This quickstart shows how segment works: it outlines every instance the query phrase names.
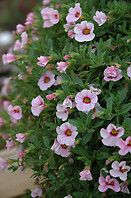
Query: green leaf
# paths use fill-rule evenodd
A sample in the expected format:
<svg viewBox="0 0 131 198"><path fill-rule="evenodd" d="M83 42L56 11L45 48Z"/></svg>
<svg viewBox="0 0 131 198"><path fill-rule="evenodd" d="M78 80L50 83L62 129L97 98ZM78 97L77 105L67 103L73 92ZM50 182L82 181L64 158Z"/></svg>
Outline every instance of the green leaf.
<svg viewBox="0 0 131 198"><path fill-rule="evenodd" d="M106 159L110 157L111 156L107 153L109 152L99 152L101 153L98 152L96 156L96 159L99 160Z"/></svg>
<svg viewBox="0 0 131 198"><path fill-rule="evenodd" d="M92 137L92 134L94 133L88 132L83 136L82 140L81 144L82 142L82 145L84 145L90 141Z"/></svg>
<svg viewBox="0 0 131 198"><path fill-rule="evenodd" d="M77 120L72 119L68 119L68 122L74 126L78 127L78 123Z"/></svg>
<svg viewBox="0 0 131 198"><path fill-rule="evenodd" d="M127 88L124 88L118 92L119 100L120 105L126 97L127 93Z"/></svg>
<svg viewBox="0 0 131 198"><path fill-rule="evenodd" d="M86 156L86 151L83 147L77 146L73 149L72 149L75 153L79 155Z"/></svg>
<svg viewBox="0 0 131 198"><path fill-rule="evenodd" d="M41 146L40 142L38 141L37 137L34 136L33 138L33 142L35 147L40 148Z"/></svg>
<svg viewBox="0 0 131 198"><path fill-rule="evenodd" d="M78 76L74 76L74 81L79 85L82 87L84 87L84 83L82 81Z"/></svg>
<svg viewBox="0 0 131 198"><path fill-rule="evenodd" d="M131 103L127 103L129 104L124 104L122 105L120 110L119 115L126 113L131 110Z"/></svg>
<svg viewBox="0 0 131 198"><path fill-rule="evenodd" d="M45 135L43 138L43 142L45 147L50 148L49 140L48 139Z"/></svg>
<svg viewBox="0 0 131 198"><path fill-rule="evenodd" d="M88 128L90 124L92 119L93 110L91 109L87 115L87 118L85 122L85 126L88 126Z"/></svg>

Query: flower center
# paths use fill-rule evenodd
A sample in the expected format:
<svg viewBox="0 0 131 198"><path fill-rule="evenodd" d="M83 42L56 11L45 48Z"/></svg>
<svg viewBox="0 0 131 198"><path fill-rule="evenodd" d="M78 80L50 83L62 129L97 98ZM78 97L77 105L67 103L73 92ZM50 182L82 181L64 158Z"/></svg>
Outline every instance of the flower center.
<svg viewBox="0 0 131 198"><path fill-rule="evenodd" d="M83 30L83 34L87 35L90 34L90 29L87 28Z"/></svg>
<svg viewBox="0 0 131 198"><path fill-rule="evenodd" d="M128 144L127 145L127 146L131 146L131 139Z"/></svg>
<svg viewBox="0 0 131 198"><path fill-rule="evenodd" d="M44 80L45 83L47 83L51 80L50 79L49 77L45 77Z"/></svg>
<svg viewBox="0 0 131 198"><path fill-rule="evenodd" d="M86 97L83 99L83 102L87 104L90 103L90 98Z"/></svg>
<svg viewBox="0 0 131 198"><path fill-rule="evenodd" d="M114 184L113 180L112 182L109 181L105 183L108 185L114 185Z"/></svg>
<svg viewBox="0 0 131 198"><path fill-rule="evenodd" d="M78 12L76 12L75 17L79 17L80 15L80 13Z"/></svg>
<svg viewBox="0 0 131 198"><path fill-rule="evenodd" d="M68 146L64 144L63 144L61 146L63 149L67 149Z"/></svg>
<svg viewBox="0 0 131 198"><path fill-rule="evenodd" d="M56 18L57 20L58 16L57 14L53 16L55 17L53 18Z"/></svg>
<svg viewBox="0 0 131 198"><path fill-rule="evenodd" d="M15 109L17 110L14 110L15 113L19 113L19 109Z"/></svg>
<svg viewBox="0 0 131 198"><path fill-rule="evenodd" d="M123 172L127 172L127 169L122 169L122 165L120 168L120 172L125 173Z"/></svg>
<svg viewBox="0 0 131 198"><path fill-rule="evenodd" d="M72 133L69 129L64 133L68 136L71 136L71 132Z"/></svg>
<svg viewBox="0 0 131 198"><path fill-rule="evenodd" d="M111 132L112 137L113 136L117 136L118 132L117 130L113 129Z"/></svg>

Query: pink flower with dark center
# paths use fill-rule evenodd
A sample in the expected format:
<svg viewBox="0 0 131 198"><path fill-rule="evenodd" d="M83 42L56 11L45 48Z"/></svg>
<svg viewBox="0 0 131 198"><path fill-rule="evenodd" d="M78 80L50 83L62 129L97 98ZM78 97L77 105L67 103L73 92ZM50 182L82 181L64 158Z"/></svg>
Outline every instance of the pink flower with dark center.
<svg viewBox="0 0 131 198"><path fill-rule="evenodd" d="M0 117L0 127L3 126L4 122L4 119Z"/></svg>
<svg viewBox="0 0 131 198"><path fill-rule="evenodd" d="M113 66L109 67L107 67L104 71L104 80L107 81L117 81L121 79L123 77L121 73L121 69L119 69Z"/></svg>
<svg viewBox="0 0 131 198"><path fill-rule="evenodd" d="M48 94L50 95L46 95L46 98L49 100L51 100L55 98L56 97L55 94Z"/></svg>
<svg viewBox="0 0 131 198"><path fill-rule="evenodd" d="M22 110L20 106L18 106L18 105L13 107L12 105L9 105L8 110L8 114L13 118L16 120L18 120L22 118Z"/></svg>
<svg viewBox="0 0 131 198"><path fill-rule="evenodd" d="M64 62L60 61L62 62L57 62L58 67L55 68L61 73L66 73L66 69L68 68L68 63L66 62Z"/></svg>
<svg viewBox="0 0 131 198"><path fill-rule="evenodd" d="M63 197L66 198L71 198L73 197L69 194L70 195Z"/></svg>
<svg viewBox="0 0 131 198"><path fill-rule="evenodd" d="M4 170L8 165L8 161L0 157L0 170Z"/></svg>
<svg viewBox="0 0 131 198"><path fill-rule="evenodd" d="M45 107L44 100L40 97L42 96L37 96L35 99L34 97L31 103L32 107L31 106L31 111L33 115L38 117Z"/></svg>
<svg viewBox="0 0 131 198"><path fill-rule="evenodd" d="M43 56L41 56L37 58L39 61L38 63L37 61L37 65L44 67L48 64L49 60L50 60L49 57Z"/></svg>
<svg viewBox="0 0 131 198"><path fill-rule="evenodd" d="M57 155L61 155L63 157L67 157L72 153L70 152L69 151L69 150L71 146L68 146L64 144L61 145L57 140L55 140L53 146L52 144L51 150L53 150Z"/></svg>
<svg viewBox="0 0 131 198"><path fill-rule="evenodd" d="M82 9L80 7L80 3L76 3L75 6L75 8L71 8L73 7L69 8L68 13L66 17L66 20L69 24L71 22L75 22L81 17L82 13Z"/></svg>
<svg viewBox="0 0 131 198"><path fill-rule="evenodd" d="M97 103L98 98L96 94L90 92L92 91L89 90L84 90L82 91L77 93L75 97L76 106L79 111L88 112L95 107L96 101Z"/></svg>
<svg viewBox="0 0 131 198"><path fill-rule="evenodd" d="M130 194L130 192L127 186L129 184L125 182L121 182L123 183L120 183L120 188L121 190L120 191L124 193Z"/></svg>
<svg viewBox="0 0 131 198"><path fill-rule="evenodd" d="M15 55L11 53L6 53L8 54L3 54L2 57L2 61L4 65L8 64L15 61L17 59L17 55L16 57Z"/></svg>
<svg viewBox="0 0 131 198"><path fill-rule="evenodd" d="M46 28L54 26L53 25L58 23L59 21L59 15L58 11L53 9L54 8L50 8L46 7L47 8L43 8L41 11L42 18L44 22L43 24L43 28Z"/></svg>
<svg viewBox="0 0 131 198"><path fill-rule="evenodd" d="M28 35L26 31L24 31L21 35L21 49L23 49L28 42Z"/></svg>
<svg viewBox="0 0 131 198"><path fill-rule="evenodd" d="M28 14L26 20L25 25L28 26L29 26L34 23L34 20L35 14L32 12Z"/></svg>
<svg viewBox="0 0 131 198"><path fill-rule="evenodd" d="M93 32L94 30L94 24L89 22L89 23L86 21L82 21L81 24L76 24L75 29L74 27L75 39L76 40L79 42L90 41L94 39L95 35Z"/></svg>
<svg viewBox="0 0 131 198"><path fill-rule="evenodd" d="M110 179L110 177L111 176L107 175L106 179L101 175L99 178L99 184L100 184L98 188L100 192L105 192L108 188L114 190L115 192L119 192L120 190L120 186L117 180L115 179Z"/></svg>
<svg viewBox="0 0 131 198"><path fill-rule="evenodd" d="M62 57L64 58L62 59L66 60L70 57L72 56L69 54L66 55Z"/></svg>
<svg viewBox="0 0 131 198"><path fill-rule="evenodd" d="M56 131L58 135L57 136L57 140L60 144L64 144L68 146L72 146L75 142L75 137L77 136L78 132L76 131L77 129L76 127L67 122L63 123L60 127L58 126L57 125Z"/></svg>
<svg viewBox="0 0 131 198"><path fill-rule="evenodd" d="M16 141L21 142L19 143L23 143L26 138L26 135L22 133L18 133L17 135L16 133Z"/></svg>
<svg viewBox="0 0 131 198"><path fill-rule="evenodd" d="M119 154L123 156L127 154L129 151L131 154L131 136L127 137L126 141L124 141L121 139L119 139L118 144L119 149L120 147Z"/></svg>
<svg viewBox="0 0 131 198"><path fill-rule="evenodd" d="M24 30L25 32L25 26L21 24L19 24L16 26L16 30L17 34L19 34L23 32Z"/></svg>
<svg viewBox="0 0 131 198"><path fill-rule="evenodd" d="M130 65L127 69L127 74L131 81L131 67Z"/></svg>
<svg viewBox="0 0 131 198"><path fill-rule="evenodd" d="M42 188L41 187L37 187L37 188L33 190L32 188L31 193L31 197L35 198L35 197L39 196L40 198L42 195Z"/></svg>
<svg viewBox="0 0 131 198"><path fill-rule="evenodd" d="M121 127L116 128L116 126L112 124L109 124L107 128L107 129L102 128L100 131L100 135L101 135L103 139L102 138L102 143L107 146L118 146L118 141L120 138L124 133L124 129L125 128Z"/></svg>
<svg viewBox="0 0 131 198"><path fill-rule="evenodd" d="M89 180L87 181L93 180L92 175L89 169L87 168L85 169L79 173L80 176L80 180L84 181Z"/></svg>
<svg viewBox="0 0 131 198"><path fill-rule="evenodd" d="M53 85L55 81L55 75L50 71L46 71L48 72L43 73L42 77L39 79L38 84L39 88L43 91L47 90L47 89Z"/></svg>
<svg viewBox="0 0 131 198"><path fill-rule="evenodd" d="M21 50L21 44L20 40L16 40L14 47L14 51L18 51Z"/></svg>
<svg viewBox="0 0 131 198"><path fill-rule="evenodd" d="M119 163L120 162L114 161L112 164L112 168L114 168L110 170L110 172L111 176L115 177L119 177L122 181L126 181L127 179L127 172L131 171L130 170L130 167L128 166L126 166L126 161L123 161Z"/></svg>
<svg viewBox="0 0 131 198"><path fill-rule="evenodd" d="M10 138L9 140L6 140L6 147L8 151L11 151L15 146L14 141L13 143L13 139Z"/></svg>
<svg viewBox="0 0 131 198"><path fill-rule="evenodd" d="M93 19L97 22L99 26L103 25L108 19L108 16L106 15L104 15L106 14L101 11L99 12L100 11L96 11L95 16L93 16Z"/></svg>
<svg viewBox="0 0 131 198"><path fill-rule="evenodd" d="M61 120L63 121L67 120L69 114L69 110L65 107L64 108L63 104L57 104L56 108L57 110L56 115L59 119L63 119Z"/></svg>

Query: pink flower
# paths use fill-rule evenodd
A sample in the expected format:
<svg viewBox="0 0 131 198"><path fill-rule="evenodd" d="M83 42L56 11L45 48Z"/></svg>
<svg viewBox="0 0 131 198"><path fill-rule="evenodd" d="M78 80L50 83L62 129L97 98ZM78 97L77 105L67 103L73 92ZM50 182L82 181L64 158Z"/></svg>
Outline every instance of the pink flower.
<svg viewBox="0 0 131 198"><path fill-rule="evenodd" d="M0 117L0 127L3 126L4 122L3 118Z"/></svg>
<svg viewBox="0 0 131 198"><path fill-rule="evenodd" d="M69 22L71 23L64 24L63 27L64 27L66 32L70 30L73 30L74 29L75 23L73 22ZM72 28L71 29L71 27L72 27Z"/></svg>
<svg viewBox="0 0 131 198"><path fill-rule="evenodd" d="M66 60L70 57L72 56L69 54L66 55L62 57L64 58L62 59Z"/></svg>
<svg viewBox="0 0 131 198"><path fill-rule="evenodd" d="M57 62L58 67L55 68L61 73L66 73L66 70L68 66L68 63L66 62Z"/></svg>
<svg viewBox="0 0 131 198"><path fill-rule="evenodd" d="M120 190L120 186L117 180L115 179L110 179L110 177L111 176L107 175L106 179L101 175L99 178L99 182L100 184L98 188L100 192L104 192L109 188L115 191L115 192L119 192Z"/></svg>
<svg viewBox="0 0 131 198"><path fill-rule="evenodd" d="M2 139L7 139L8 138L8 134L4 133L2 133Z"/></svg>
<svg viewBox="0 0 131 198"><path fill-rule="evenodd" d="M14 47L14 51L18 51L21 50L21 44L20 40L16 40Z"/></svg>
<svg viewBox="0 0 131 198"><path fill-rule="evenodd" d="M45 56L41 56L37 58L39 61L38 63L37 61L37 65L44 67L46 66L50 59L48 59L50 58Z"/></svg>
<svg viewBox="0 0 131 198"><path fill-rule="evenodd" d="M8 161L0 157L0 170L2 170L6 168L8 164Z"/></svg>
<svg viewBox="0 0 131 198"><path fill-rule="evenodd" d="M66 198L71 198L73 197L69 194L70 195L63 197Z"/></svg>
<svg viewBox="0 0 131 198"><path fill-rule="evenodd" d="M64 108L63 104L57 104L56 108L57 110L56 115L59 119L63 119L61 120L63 121L67 120L69 114L69 110L65 107Z"/></svg>
<svg viewBox="0 0 131 198"><path fill-rule="evenodd" d="M55 81L55 75L50 71L46 71L48 72L43 73L42 77L39 79L38 84L39 88L43 91L47 90L47 89L53 85Z"/></svg>
<svg viewBox="0 0 131 198"><path fill-rule="evenodd" d="M79 173L81 177L80 176L80 180L84 180L82 181L89 180L87 181L93 180L92 175L89 169L87 168L85 169Z"/></svg>
<svg viewBox="0 0 131 198"><path fill-rule="evenodd" d="M8 54L3 54L2 57L2 61L4 65L8 64L15 61L17 59L17 55L16 57L15 55L11 53L6 53Z"/></svg>
<svg viewBox="0 0 131 198"><path fill-rule="evenodd" d="M120 182L120 186L121 190L120 191L124 193L130 194L130 192L127 186L127 183L126 182L122 182L121 184Z"/></svg>
<svg viewBox="0 0 131 198"><path fill-rule="evenodd" d="M75 40L77 40L79 42L90 41L94 39L95 35L93 32L94 28L94 24L93 23L89 23L86 21L82 21L81 24L76 24L75 29L74 27L75 36Z"/></svg>
<svg viewBox="0 0 131 198"><path fill-rule="evenodd" d="M96 108L101 106L100 105L98 102L94 105L96 106L93 108L93 112L92 119L96 118L99 112L101 112Z"/></svg>
<svg viewBox="0 0 131 198"><path fill-rule="evenodd" d="M55 140L53 146L52 144L51 150L53 150L57 155L61 155L63 157L67 157L72 153L70 152L69 151L69 150L71 146L68 146L64 144L61 145L57 140Z"/></svg>
<svg viewBox="0 0 131 198"><path fill-rule="evenodd" d="M70 96L67 96L63 102L63 105L65 108L70 107L68 108L73 108L74 107L74 103L71 101L72 95L68 95Z"/></svg>
<svg viewBox="0 0 131 198"><path fill-rule="evenodd" d="M20 106L18 106L18 105L13 107L12 105L9 105L8 110L8 114L13 118L16 120L18 120L22 118L22 110Z"/></svg>
<svg viewBox="0 0 131 198"><path fill-rule="evenodd" d="M9 140L6 140L6 147L8 151L12 150L15 146L14 141L13 143L13 139L10 138Z"/></svg>
<svg viewBox="0 0 131 198"><path fill-rule="evenodd" d="M56 131L58 135L57 136L57 141L61 144L67 144L65 145L70 146L74 144L75 142L75 137L77 136L78 132L76 131L77 129L76 127L67 122L63 123L60 127L58 126L57 125Z"/></svg>
<svg viewBox="0 0 131 198"><path fill-rule="evenodd" d="M26 20L25 25L29 26L34 23L34 17L36 15L32 12L30 12L27 16Z"/></svg>
<svg viewBox="0 0 131 198"><path fill-rule="evenodd" d="M92 87L95 85L93 84L89 84L88 87L90 88L91 92L97 94L95 95L99 95L101 92L101 90L97 88Z"/></svg>
<svg viewBox="0 0 131 198"><path fill-rule="evenodd" d="M51 99L55 98L55 94L48 94L50 95L46 95L46 98L49 100L53 100Z"/></svg>
<svg viewBox="0 0 131 198"><path fill-rule="evenodd" d="M119 69L113 66L109 67L107 67L104 71L104 80L107 81L117 81L123 77L121 73L121 69Z"/></svg>
<svg viewBox="0 0 131 198"><path fill-rule="evenodd" d="M72 40L75 36L74 31L74 29L70 30L68 32L68 38L69 36Z"/></svg>
<svg viewBox="0 0 131 198"><path fill-rule="evenodd" d="M50 0L43 0L43 5L48 5L52 2Z"/></svg>
<svg viewBox="0 0 131 198"><path fill-rule="evenodd" d="M71 8L73 7L69 8L68 12L69 12L66 17L66 20L69 24L71 22L75 22L81 17L82 13L82 9L80 7L80 3L76 3L75 6L75 8Z"/></svg>
<svg viewBox="0 0 131 198"><path fill-rule="evenodd" d="M46 7L47 8L43 8L41 11L41 14L44 21L43 26L45 28L47 28L53 26L53 25L58 23L59 21L59 15L58 11L53 9L54 8L50 8Z"/></svg>
<svg viewBox="0 0 131 198"><path fill-rule="evenodd" d="M126 161L123 161L119 163L120 162L114 161L112 164L112 168L114 168L110 170L110 172L111 176L115 177L119 177L122 181L126 181L127 179L127 172L131 171L130 170L130 167L128 166L126 166Z"/></svg>
<svg viewBox="0 0 131 198"><path fill-rule="evenodd" d="M99 26L103 25L108 19L107 15L104 15L106 14L101 11L99 12L100 11L96 11L95 16L93 16L93 19L97 22Z"/></svg>
<svg viewBox="0 0 131 198"><path fill-rule="evenodd" d="M127 74L129 77L131 81L131 67L130 65L127 69Z"/></svg>
<svg viewBox="0 0 131 198"><path fill-rule="evenodd" d="M7 112L8 110L8 108L11 103L9 101L5 100L3 103L4 108Z"/></svg>
<svg viewBox="0 0 131 198"><path fill-rule="evenodd" d="M16 141L21 142L19 143L23 143L26 138L26 135L22 133L18 133L17 135L16 133Z"/></svg>
<svg viewBox="0 0 131 198"><path fill-rule="evenodd" d="M23 49L28 42L28 35L26 31L24 31L21 35L21 49Z"/></svg>
<svg viewBox="0 0 131 198"><path fill-rule="evenodd" d="M90 92L92 91L89 90L82 90L82 91L77 93L75 97L76 106L79 111L88 112L95 107L96 101L97 103L98 98L96 94Z"/></svg>
<svg viewBox="0 0 131 198"><path fill-rule="evenodd" d="M19 24L16 26L16 30L17 34L19 34L23 32L24 30L25 32L25 26L21 24Z"/></svg>
<svg viewBox="0 0 131 198"><path fill-rule="evenodd" d="M45 107L44 100L40 97L42 96L37 96L37 97L33 99L31 103L32 107L31 106L31 111L34 116L39 116L41 112L42 112Z"/></svg>
<svg viewBox="0 0 131 198"><path fill-rule="evenodd" d="M37 187L37 188L33 190L32 188L31 193L31 197L35 198L37 196L41 197L42 195L42 188L41 187Z"/></svg>
<svg viewBox="0 0 131 198"><path fill-rule="evenodd" d="M103 139L102 138L102 143L107 146L116 146L118 145L118 141L120 137L124 134L124 129L125 128L121 127L116 128L116 126L112 124L109 124L107 128L107 129L102 128L100 131L100 135L101 135Z"/></svg>
<svg viewBox="0 0 131 198"><path fill-rule="evenodd" d="M19 153L18 156L19 158L23 158L23 156L27 153L23 151L24 152Z"/></svg>
<svg viewBox="0 0 131 198"><path fill-rule="evenodd" d="M122 149L119 150L119 154L123 156L127 154L129 151L131 154L131 136L127 137L126 141L124 141L121 139L119 139L118 143L118 147Z"/></svg>
<svg viewBox="0 0 131 198"><path fill-rule="evenodd" d="M62 82L62 77L61 76L57 76L55 82L54 81L54 86L60 85Z"/></svg>

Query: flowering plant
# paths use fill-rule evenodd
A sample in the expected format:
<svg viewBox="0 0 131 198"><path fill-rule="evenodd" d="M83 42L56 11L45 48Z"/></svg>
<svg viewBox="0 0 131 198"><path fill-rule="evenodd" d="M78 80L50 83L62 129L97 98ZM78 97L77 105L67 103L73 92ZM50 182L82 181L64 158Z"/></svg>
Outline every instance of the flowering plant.
<svg viewBox="0 0 131 198"><path fill-rule="evenodd" d="M128 2L122 1L119 2L115 1L103 4L101 0L98 5L97 0L81 1L75 4L73 0L67 0L66 5L61 1L54 0L50 1L43 0L43 5L37 7L33 13L27 16L26 22L22 28L19 24L16 29L16 36L15 51L13 46L9 53L3 55L3 62L5 65L12 62L19 68L9 82L14 89L9 93L6 85L7 94L1 97L4 106L7 112L10 117L10 121L5 121L1 127L5 127L6 130L11 132L7 136L3 135L6 142L7 149L11 150L14 146L18 146L22 145L18 158L13 161L13 159L6 161L0 157L0 170L4 169L9 164L9 169L14 171L22 166L22 170L30 166L34 172L33 177L36 178L37 184L36 188L26 193L26 197L47 197L52 198L55 191L55 197L59 198L66 197L80 198L87 197L116 197L116 194L121 197L128 197L131 176L130 171L131 138L130 134L131 122L130 117L131 103L129 95L130 89L130 78L129 45L130 39L129 30L129 9Z"/></svg>

